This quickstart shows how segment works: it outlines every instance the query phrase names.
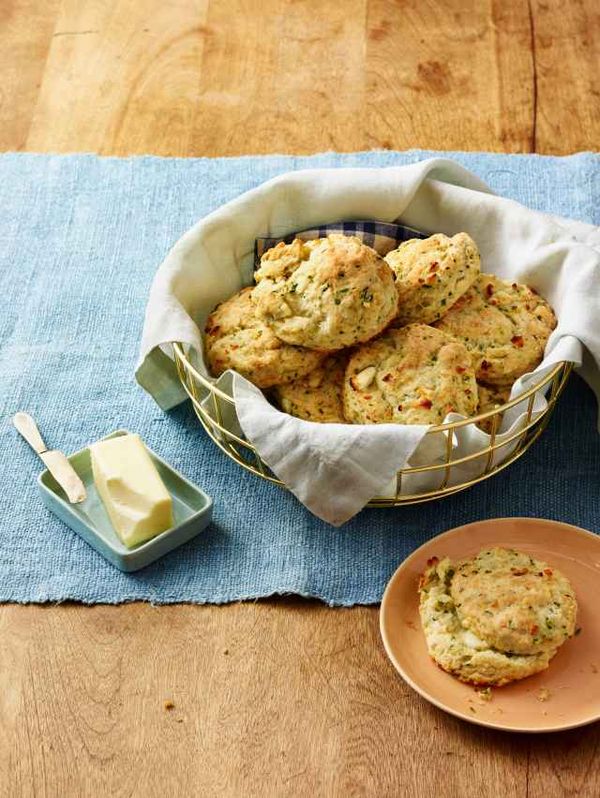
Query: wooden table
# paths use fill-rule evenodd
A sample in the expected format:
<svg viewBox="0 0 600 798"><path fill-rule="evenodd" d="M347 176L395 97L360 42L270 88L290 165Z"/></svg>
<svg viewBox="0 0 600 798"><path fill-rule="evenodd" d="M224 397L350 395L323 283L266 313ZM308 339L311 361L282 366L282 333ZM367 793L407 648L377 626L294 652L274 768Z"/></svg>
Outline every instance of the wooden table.
<svg viewBox="0 0 600 798"><path fill-rule="evenodd" d="M345 0L2 0L0 7L0 149L113 154L149 153L182 156L414 147L556 153L598 148L600 143L599 62L600 7L595 0ZM0 794L20 796L351 796L600 796L600 727L543 737L507 735L468 726L427 705L398 678L382 652L377 629L377 608L329 609L312 601L286 600L217 607L181 606L0 606Z"/></svg>

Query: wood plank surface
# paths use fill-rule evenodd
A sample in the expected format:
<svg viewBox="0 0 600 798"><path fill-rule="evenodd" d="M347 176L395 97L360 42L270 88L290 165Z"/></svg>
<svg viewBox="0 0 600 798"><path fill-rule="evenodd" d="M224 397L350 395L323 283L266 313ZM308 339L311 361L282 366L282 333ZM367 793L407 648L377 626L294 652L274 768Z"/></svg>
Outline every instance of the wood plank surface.
<svg viewBox="0 0 600 798"><path fill-rule="evenodd" d="M0 704L0 770L10 787L7 795L96 796L204 795L209 796L399 796L523 796L600 795L600 773L596 761L600 739L597 727L543 737L509 735L469 726L431 707L394 674L379 641L376 608L331 609L308 602L283 601L214 607L187 606L159 608L141 604L116 607L1 607L0 612L0 673L12 676L3 686Z"/></svg>
<svg viewBox="0 0 600 798"><path fill-rule="evenodd" d="M222 2L175 0L167 4L154 0L63 0L52 37L25 148L65 152L79 150L116 154L152 152L165 155L227 155L262 152L312 152L326 149L405 148L480 149L561 153L597 147L600 48L598 4L593 0L573 0L569 4L518 0L349 0L345 3L280 0L241 0ZM13 46L10 29L7 33L9 49Z"/></svg>
<svg viewBox="0 0 600 798"><path fill-rule="evenodd" d="M564 153L600 147L600 8L595 0L347 0L170 0L4 0L0 5L0 149L116 154L145 153L180 156L419 147ZM429 706L396 676L379 643L376 608L328 609L316 603L289 599L220 607L127 605L111 607L0 606L0 796L403 796L539 797L600 795L600 727L536 737L501 734L466 725Z"/></svg>
<svg viewBox="0 0 600 798"><path fill-rule="evenodd" d="M25 149L33 113L37 103L41 81L52 39L60 0L1 0L0 8L0 151Z"/></svg>

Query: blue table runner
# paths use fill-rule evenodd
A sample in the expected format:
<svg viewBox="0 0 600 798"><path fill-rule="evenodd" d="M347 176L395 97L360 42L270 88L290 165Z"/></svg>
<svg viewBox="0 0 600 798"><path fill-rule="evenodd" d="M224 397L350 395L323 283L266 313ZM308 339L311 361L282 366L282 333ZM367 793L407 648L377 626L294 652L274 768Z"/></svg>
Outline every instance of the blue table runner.
<svg viewBox="0 0 600 798"><path fill-rule="evenodd" d="M39 602L68 600L115 603L140 599L155 602L222 602L280 594L315 596L334 606L377 602L391 573L408 553L442 530L478 519L501 516L541 516L565 521L600 532L600 436L596 433L594 398L582 380L573 377L545 434L519 462L474 488L441 501L395 509L366 510L340 529L331 528L310 515L291 495L241 470L215 447L198 424L188 403L165 415L135 383L133 375L148 289L157 266L180 235L202 216L238 194L284 171L309 167L402 165L441 153L388 151L301 157L269 156L222 159L101 158L90 155L58 156L23 154L0 154L0 518L0 601ZM197 538L148 568L129 576L118 572L42 506L35 479L42 466L11 426L10 417L20 408L34 414L49 445L71 452L121 426L139 432L150 446L215 498L214 524ZM566 158L469 153L445 153L481 176L494 190L536 209L600 224L600 156L586 153Z"/></svg>

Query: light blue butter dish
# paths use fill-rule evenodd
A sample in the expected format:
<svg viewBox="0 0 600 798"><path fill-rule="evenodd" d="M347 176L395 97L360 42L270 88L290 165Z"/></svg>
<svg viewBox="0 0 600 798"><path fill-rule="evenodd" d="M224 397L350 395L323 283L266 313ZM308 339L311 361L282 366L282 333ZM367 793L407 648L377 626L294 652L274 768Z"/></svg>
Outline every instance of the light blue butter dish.
<svg viewBox="0 0 600 798"><path fill-rule="evenodd" d="M130 572L141 569L199 534L211 522L213 505L211 497L189 481L152 451L148 451L172 499L175 526L152 539L132 549L128 549L121 541L114 530L95 486L92 473L89 448L85 448L67 458L85 485L88 499L78 504L70 504L62 490L47 469L37 478L43 501L48 508L107 560L121 571ZM117 430L102 440L129 434L127 430Z"/></svg>

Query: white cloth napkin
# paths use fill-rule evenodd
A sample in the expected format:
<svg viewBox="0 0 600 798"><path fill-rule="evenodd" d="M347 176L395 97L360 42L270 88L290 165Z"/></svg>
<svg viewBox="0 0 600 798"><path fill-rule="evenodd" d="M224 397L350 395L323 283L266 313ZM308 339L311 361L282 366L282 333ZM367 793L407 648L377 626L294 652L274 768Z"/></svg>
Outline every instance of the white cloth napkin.
<svg viewBox="0 0 600 798"><path fill-rule="evenodd" d="M573 360L600 400L600 227L547 216L495 195L474 175L451 160L435 158L408 166L377 169L329 169L300 171L282 175L237 198L198 222L174 247L157 272L148 303L136 378L164 409L186 399L173 365L169 344L177 340L192 347L203 370L201 329L213 306L252 282L254 241L259 236L282 236L316 225L342 220L365 219L402 223L424 231L447 233L468 232L479 245L483 271L531 285L553 305L559 322L548 343L543 364L514 384L512 396L558 361ZM425 426L391 425L320 425L290 417L273 408L256 388L236 374L233 383L240 427L273 471L314 514L337 526L352 517L371 497L389 492L396 472L408 463L427 462L440 455ZM453 442L458 452L469 452L482 432L470 430ZM506 437L522 423L522 407L505 418L501 432ZM543 397L536 397L536 412L544 407ZM451 483L465 475L455 471Z"/></svg>

